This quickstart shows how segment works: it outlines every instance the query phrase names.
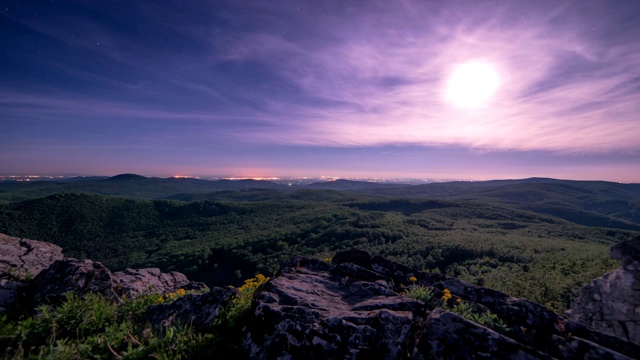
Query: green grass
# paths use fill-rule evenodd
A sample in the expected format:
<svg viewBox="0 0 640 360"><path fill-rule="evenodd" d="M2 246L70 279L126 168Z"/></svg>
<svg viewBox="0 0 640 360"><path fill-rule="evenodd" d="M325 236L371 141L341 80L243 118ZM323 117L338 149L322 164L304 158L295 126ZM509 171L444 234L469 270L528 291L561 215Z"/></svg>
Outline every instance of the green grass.
<svg viewBox="0 0 640 360"><path fill-rule="evenodd" d="M238 289L238 294L218 315L210 329L204 332L196 332L187 324L165 327L161 333L155 332L150 324L141 323L141 317L150 306L175 300L186 293L182 290L163 295L156 294L143 296L135 300L126 299L120 303L113 303L96 294L90 293L83 297L67 294L66 300L56 307L43 305L37 308L35 316L28 313L14 313L0 317L0 348L4 350L0 359L152 359L168 359L237 358L241 356L240 349L242 339L241 332L255 291L269 279L259 274L257 277L246 280L244 285Z"/></svg>

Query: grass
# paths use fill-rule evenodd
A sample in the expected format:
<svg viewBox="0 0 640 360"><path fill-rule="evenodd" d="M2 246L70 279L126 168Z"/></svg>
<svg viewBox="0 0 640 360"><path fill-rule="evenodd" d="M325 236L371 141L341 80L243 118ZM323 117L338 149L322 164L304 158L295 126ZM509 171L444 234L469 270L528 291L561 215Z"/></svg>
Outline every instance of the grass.
<svg viewBox="0 0 640 360"><path fill-rule="evenodd" d="M151 305L173 301L187 293L182 289L163 295L146 295L134 300L125 300L120 303L113 303L96 294L90 293L83 297L67 294L66 301L56 307L43 305L37 308L35 315L23 314L13 314L0 318L0 348L4 350L0 358L4 360L31 359L187 359L215 358L225 354L233 358L240 346L241 320L247 316L254 292L269 279L261 275L246 281L244 286L239 289L239 294L219 315L211 332L202 333L193 331L189 326L179 325L166 327L162 333L154 332L150 324L142 324L140 318Z"/></svg>

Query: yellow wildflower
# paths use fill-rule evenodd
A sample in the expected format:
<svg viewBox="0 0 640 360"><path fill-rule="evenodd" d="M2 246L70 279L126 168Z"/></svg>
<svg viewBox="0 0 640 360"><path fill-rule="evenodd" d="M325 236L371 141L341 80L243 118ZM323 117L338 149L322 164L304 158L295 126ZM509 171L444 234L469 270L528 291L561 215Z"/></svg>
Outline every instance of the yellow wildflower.
<svg viewBox="0 0 640 360"><path fill-rule="evenodd" d="M452 298L452 296L451 292L447 289L445 288L443 291L444 295L443 293L442 300L445 301L446 301Z"/></svg>
<svg viewBox="0 0 640 360"><path fill-rule="evenodd" d="M408 279L412 282L415 283L417 280L418 279L414 276L412 276Z"/></svg>
<svg viewBox="0 0 640 360"><path fill-rule="evenodd" d="M457 298L459 299L456 299L456 301L458 304L462 303L462 299L461 298Z"/></svg>

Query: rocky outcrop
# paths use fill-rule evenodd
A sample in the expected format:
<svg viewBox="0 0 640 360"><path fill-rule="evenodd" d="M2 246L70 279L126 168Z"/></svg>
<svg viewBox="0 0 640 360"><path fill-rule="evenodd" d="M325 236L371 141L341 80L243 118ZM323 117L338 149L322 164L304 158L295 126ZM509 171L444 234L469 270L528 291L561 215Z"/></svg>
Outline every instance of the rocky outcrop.
<svg viewBox="0 0 640 360"><path fill-rule="evenodd" d="M40 241L11 237L4 234L0 234L0 276L10 275L19 279L32 278L36 276L43 270L49 267L55 261L63 258L62 250L59 246L49 243Z"/></svg>
<svg viewBox="0 0 640 360"><path fill-rule="evenodd" d="M612 258L621 260L621 268L608 273L582 288L579 298L572 304L568 313L569 317L605 333L613 335L633 342L640 345L640 236L632 239L618 243L612 247L611 252Z"/></svg>
<svg viewBox="0 0 640 360"><path fill-rule="evenodd" d="M106 298L116 300L117 296L113 289L113 281L111 271L100 262L95 262L89 259L81 260L69 258L54 262L49 268L42 272L34 279L33 284L34 293L33 297L35 304L55 304L59 303L65 299L67 293L71 293L82 296L90 292L100 294Z"/></svg>
<svg viewBox="0 0 640 360"><path fill-rule="evenodd" d="M0 234L0 314L4 313L6 309L14 305L20 290L25 288L27 282L37 275L43 270L47 268L55 261L63 258L62 250L59 246L45 242L33 240L11 237L4 234Z"/></svg>
<svg viewBox="0 0 640 360"><path fill-rule="evenodd" d="M131 298L135 298L143 294L156 293L162 294L172 292L178 289L191 290L201 290L207 288L203 283L190 281L184 274L173 271L167 273L163 273L157 268L145 268L143 269L127 269L123 271L112 273L112 278L114 291L120 296L125 296Z"/></svg>
<svg viewBox="0 0 640 360"><path fill-rule="evenodd" d="M34 292L33 297L36 304L45 303L58 303L66 297L66 293L81 295L91 292L100 294L106 298L116 300L123 297L134 298L144 294L158 293L163 294L181 289L190 290L207 288L204 284L190 281L182 274L177 272L161 273L159 269L155 268L133 270L129 269L122 272L112 272L101 263L90 260L80 260L68 258L54 262L48 269L39 274L33 281Z"/></svg>
<svg viewBox="0 0 640 360"><path fill-rule="evenodd" d="M236 288L219 288L217 287L204 294L189 294L179 298L172 302L153 305L146 311L142 318L142 322L151 324L153 328L156 332L161 333L169 326L177 326L184 325L196 331L205 331L211 328L215 319L223 308L238 294Z"/></svg>
<svg viewBox="0 0 640 360"><path fill-rule="evenodd" d="M438 274L418 271L364 251L354 249L337 253L330 264L319 260L299 257L284 263L277 275L256 292L243 332L243 348L247 357L254 359L465 359L469 358L570 359L583 358L616 359L640 358L640 347L637 343L639 305L640 237L614 246L612 256L621 260L622 268L604 276L585 288L568 317L559 315L536 303ZM26 286L14 275L28 272L38 276L28 283L34 304L57 304L70 292L79 295L95 292L115 301L151 293L164 294L182 289L207 291L204 284L190 281L183 274L175 272L163 273L154 268L112 272L101 263L89 260L61 259L60 248L46 243L0 236L0 258L3 286L17 293ZM217 318L239 292L233 288L214 288L207 292L188 294L168 303L154 305L147 309L142 320L160 334L167 326L184 325L195 331L209 331ZM489 328L457 313L452 306L457 303L467 304L477 313L489 311L504 321L504 326ZM431 301L415 300L405 294L410 287L427 287L434 296ZM441 301L442 296L449 299L446 304Z"/></svg>
<svg viewBox="0 0 640 360"><path fill-rule="evenodd" d="M553 312L538 304L437 274L421 272L359 250L352 250L336 254L332 265L313 259L297 258L285 264L276 276L256 295L252 309L252 320L246 325L244 347L250 357L257 359L357 359L428 358L444 359L459 358L511 358L534 359L557 358L595 358L626 359L636 357L640 352L640 347L618 338L601 333ZM435 309L424 302L411 299L403 294L407 287L420 285L432 288L436 301L449 289L452 299L467 303L479 311L490 310L505 322L507 328L498 332L459 316L451 311L451 305Z"/></svg>

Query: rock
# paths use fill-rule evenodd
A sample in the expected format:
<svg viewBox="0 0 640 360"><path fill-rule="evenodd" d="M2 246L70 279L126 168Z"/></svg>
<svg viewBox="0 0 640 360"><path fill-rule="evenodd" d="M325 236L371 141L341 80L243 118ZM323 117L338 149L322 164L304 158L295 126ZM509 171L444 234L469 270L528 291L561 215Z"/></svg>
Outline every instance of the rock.
<svg viewBox="0 0 640 360"><path fill-rule="evenodd" d="M45 242L33 240L11 237L4 234L0 234L0 275L4 278L11 276L15 279L20 280L31 279L38 275L41 271L47 268L55 261L63 258L62 250L59 246Z"/></svg>
<svg viewBox="0 0 640 360"><path fill-rule="evenodd" d="M213 325L213 322L220 312L238 293L235 288L219 288L217 287L204 294L189 294L179 298L172 302L153 305L142 315L142 322L151 324L153 329L160 334L167 326L185 325L196 331L205 331Z"/></svg>
<svg viewBox="0 0 640 360"><path fill-rule="evenodd" d="M113 288L113 278L110 270L100 262L95 262L89 259L81 260L70 258L65 259L54 262L49 268L42 272L34 279L33 284L34 291L33 298L35 304L57 304L63 301L66 297L66 293L72 293L78 295L84 295L90 292L100 294L108 299L116 300L118 297Z"/></svg>
<svg viewBox="0 0 640 360"><path fill-rule="evenodd" d="M4 313L7 309L14 306L19 295L24 289L28 281L39 274L42 270L47 268L56 260L63 259L62 250L59 246L45 242L33 240L11 237L4 234L0 234L0 314Z"/></svg>
<svg viewBox="0 0 640 360"><path fill-rule="evenodd" d="M413 313L422 307L419 303L407 297L398 294L376 282L372 271L353 264L349 267L339 265L330 273L331 265L317 260L299 258L281 269L278 276L269 282L256 297L252 321L247 324L245 347L250 358L261 359L288 358L323 359L387 358L400 358L407 352L414 317ZM383 285L389 278L378 273L377 278L383 280ZM365 281L357 276L364 276Z"/></svg>
<svg viewBox="0 0 640 360"><path fill-rule="evenodd" d="M438 274L419 271L361 250L353 249L336 254L332 264L299 256L283 264L279 272L256 293L243 332L245 356L254 359L460 359L473 358L564 359L587 358L622 359L639 358L640 347L637 343L639 313L638 306L640 237L614 246L612 256L621 260L621 268L598 279L584 289L568 317L556 314L539 304ZM112 272L101 263L89 260L59 259L61 252L45 243L0 236L2 275L0 282L0 304L11 303L26 289L25 283L15 279L22 269L39 274L29 283L35 304L55 304L63 300L69 291L80 296L92 292L116 301L124 297L133 298L150 293L164 294L182 289L207 289L202 283L191 282L183 274L175 272L163 273L154 268ZM225 306L238 294L234 288L215 288L206 293L185 295L169 303L152 305L143 316L143 321L160 333L168 326L185 325L196 331L207 331ZM491 329L453 313L451 305L433 307L446 292L452 301L461 300L478 313L490 311L504 321L507 328ZM435 297L428 303L411 299L404 294L409 286L430 287ZM43 271L48 260L54 262Z"/></svg>
<svg viewBox="0 0 640 360"><path fill-rule="evenodd" d="M4 313L9 309L16 305L18 298L18 294L28 285L22 282L14 281L4 279L0 279L0 315Z"/></svg>
<svg viewBox="0 0 640 360"><path fill-rule="evenodd" d="M168 273L163 273L157 268L146 268L144 269L129 269L119 272L112 273L112 278L114 289L119 296L125 296L129 298L135 298L143 294L156 293L162 294L174 291L181 288L185 290L199 290L207 288L203 283L193 282L188 279L184 274L178 272L172 271Z"/></svg>
<svg viewBox="0 0 640 360"><path fill-rule="evenodd" d="M58 303L65 299L65 294L69 292L79 295L84 295L90 292L100 294L106 298L114 301L124 297L135 298L141 295L155 293L162 294L175 291L181 288L186 289L203 289L207 287L203 284L189 281L183 274L175 272L167 273L162 273L156 268L134 270L128 269L122 272L113 273L101 263L87 259L81 260L68 258L54 262L47 270L40 273L33 282L34 293L33 297L36 304L45 303Z"/></svg>
<svg viewBox="0 0 640 360"><path fill-rule="evenodd" d="M365 267L370 267L372 255L365 251L354 248L352 249L336 253L332 259L332 264L336 265L344 263L350 263Z"/></svg>
<svg viewBox="0 0 640 360"><path fill-rule="evenodd" d="M640 269L640 236L624 241L618 243L611 248L611 256L613 259L617 259L621 260L621 267L625 270L629 271L636 272Z"/></svg>
<svg viewBox="0 0 640 360"><path fill-rule="evenodd" d="M583 287L579 296L572 304L568 313L570 318L608 334L613 335L640 345L640 236L614 245L610 251L613 259L621 259L621 268L606 274Z"/></svg>
<svg viewBox="0 0 640 360"><path fill-rule="evenodd" d="M559 359L592 358L627 359L640 355L640 347L632 343L594 330L527 300L512 297L494 290L480 287L438 274L421 272L359 250L352 249L334 256L333 266L317 260L298 257L284 264L279 273L256 294L252 308L251 318L244 330L245 340L243 346L249 358L256 359L382 359L415 358L455 359L478 358ZM447 288L455 299L461 299L479 312L490 310L506 323L507 329L499 333L444 309L429 308L427 304L409 298L403 294L407 286L415 286L410 277L416 277L418 284L432 288L437 300Z"/></svg>
<svg viewBox="0 0 640 360"><path fill-rule="evenodd" d="M492 330L464 318L458 315L442 309L435 309L427 318L424 330L424 334L418 347L422 349L422 353L431 354L433 358L440 359L552 359L549 355L517 342Z"/></svg>

